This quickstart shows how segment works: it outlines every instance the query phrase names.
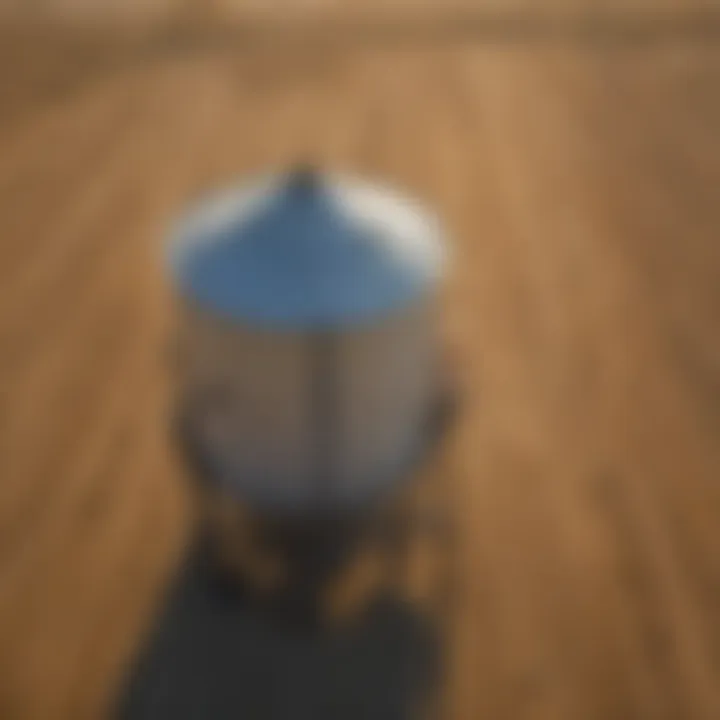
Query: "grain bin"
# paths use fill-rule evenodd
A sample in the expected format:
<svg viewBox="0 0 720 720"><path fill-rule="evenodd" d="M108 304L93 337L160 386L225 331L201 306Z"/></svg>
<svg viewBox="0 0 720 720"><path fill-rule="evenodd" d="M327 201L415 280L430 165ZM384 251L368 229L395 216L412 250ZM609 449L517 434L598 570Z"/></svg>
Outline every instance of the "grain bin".
<svg viewBox="0 0 720 720"><path fill-rule="evenodd" d="M421 430L438 388L436 296L443 269L443 242L437 222L410 200L384 188L350 178L325 175L303 168L290 173L269 176L211 197L189 210L172 236L168 257L180 302L183 367L180 390L188 406L196 408L196 431L226 489L262 506L294 510L361 503L391 487L416 455L423 440Z"/></svg>
<svg viewBox="0 0 720 720"><path fill-rule="evenodd" d="M386 188L356 179L300 168L290 172L267 175L209 197L190 208L172 233L168 257L179 313L178 437L197 483L214 563L255 586L282 586L285 597L316 597L364 540L376 536L385 508L395 507L398 490L442 433L449 396L439 331L438 294L445 264L443 235L437 221L413 201Z"/></svg>

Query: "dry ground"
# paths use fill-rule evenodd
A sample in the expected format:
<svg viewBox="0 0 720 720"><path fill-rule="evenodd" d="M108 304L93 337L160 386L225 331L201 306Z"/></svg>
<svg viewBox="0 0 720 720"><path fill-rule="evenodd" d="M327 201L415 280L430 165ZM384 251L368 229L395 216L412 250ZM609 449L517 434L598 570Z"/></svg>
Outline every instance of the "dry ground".
<svg viewBox="0 0 720 720"><path fill-rule="evenodd" d="M260 43L136 59L121 41L86 41L45 30L42 41L12 40L5 24L0 115L0 630L0 718L93 718L101 716L187 536L188 510L165 439L166 372L161 352L171 315L160 264L160 245L167 223L187 196L230 177L312 154L334 167L380 176L412 190L442 211L452 234L456 262L447 297L447 323L457 336L466 382L467 408L444 469L459 486L464 586L451 687L452 718L605 720L720 719L720 334L720 204L720 36L697 25L675 37L667 28L641 37L582 38L537 32L531 37L435 38L427 31L405 42L287 43L269 37Z"/></svg>

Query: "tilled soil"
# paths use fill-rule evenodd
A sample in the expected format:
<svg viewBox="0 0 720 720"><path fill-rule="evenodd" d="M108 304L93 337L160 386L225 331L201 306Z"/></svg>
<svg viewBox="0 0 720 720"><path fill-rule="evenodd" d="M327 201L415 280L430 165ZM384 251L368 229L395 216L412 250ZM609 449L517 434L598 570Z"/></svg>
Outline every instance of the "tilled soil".
<svg viewBox="0 0 720 720"><path fill-rule="evenodd" d="M412 191L439 210L451 232L454 268L445 299L446 324L456 346L464 390L463 413L445 458L432 471L451 479L458 528L459 608L454 615L448 693L452 718L710 719L719 717L720 657L720 457L717 440L720 429L720 248L718 244L720 165L720 42L665 30L657 41L564 41L562 34L534 42L492 40L432 43L426 34L404 43L263 42L147 55L142 62L119 50L103 73L83 59L82 76L45 101L41 85L4 92L0 115L0 446L0 716L10 718L95 718L104 714L156 611L189 534L190 509L167 438L168 370L166 344L173 313L162 265L162 246L168 224L187 199L210 186L309 155L334 168L376 176ZM1 76L21 86L60 67L52 33Z"/></svg>

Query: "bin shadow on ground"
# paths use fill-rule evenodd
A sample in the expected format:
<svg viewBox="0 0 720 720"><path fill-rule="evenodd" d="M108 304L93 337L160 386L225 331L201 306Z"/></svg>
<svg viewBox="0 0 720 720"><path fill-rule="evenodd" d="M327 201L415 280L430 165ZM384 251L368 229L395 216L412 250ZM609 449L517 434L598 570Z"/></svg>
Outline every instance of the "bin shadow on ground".
<svg viewBox="0 0 720 720"><path fill-rule="evenodd" d="M418 707L428 707L439 678L440 642L433 625L412 606L392 597L379 598L363 615L341 630L319 632L279 626L218 582L198 547L190 551L167 598L146 647L140 652L120 697L116 714L120 720L178 720L244 718L255 720L403 720L417 717Z"/></svg>

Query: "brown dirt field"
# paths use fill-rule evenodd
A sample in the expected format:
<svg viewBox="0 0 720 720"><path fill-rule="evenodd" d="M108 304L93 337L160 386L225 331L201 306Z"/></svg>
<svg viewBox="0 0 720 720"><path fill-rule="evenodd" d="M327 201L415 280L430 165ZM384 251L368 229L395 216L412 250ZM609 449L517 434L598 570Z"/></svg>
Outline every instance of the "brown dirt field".
<svg viewBox="0 0 720 720"><path fill-rule="evenodd" d="M441 472L453 475L462 530L462 603L456 618L451 718L608 720L720 718L720 335L720 204L720 36L667 33L657 42L565 41L557 35L541 41L432 42L426 35L405 43L263 43L133 59L132 43L116 38L118 47L47 30L31 45L6 22L0 122L0 715L11 720L101 717L187 539L190 510L165 438L167 379L162 353L171 317L159 250L168 222L190 194L238 175L312 154L333 167L380 176L411 190L439 208L452 232L455 265L445 304L448 327L458 341L467 405Z"/></svg>

